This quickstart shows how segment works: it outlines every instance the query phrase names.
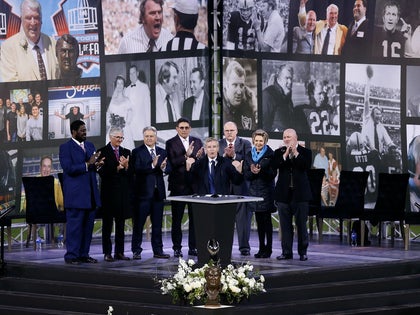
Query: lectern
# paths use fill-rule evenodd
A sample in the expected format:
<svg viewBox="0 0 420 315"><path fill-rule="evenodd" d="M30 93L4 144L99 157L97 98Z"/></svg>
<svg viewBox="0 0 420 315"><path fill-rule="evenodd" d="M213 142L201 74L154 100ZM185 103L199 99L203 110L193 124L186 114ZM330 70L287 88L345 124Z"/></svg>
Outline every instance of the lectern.
<svg viewBox="0 0 420 315"><path fill-rule="evenodd" d="M176 196L168 197L167 200L172 201L188 202L192 204L193 218L197 245L198 257L198 262L197 266L200 267L209 262L210 256L207 250L207 242L211 239L216 239L219 243L220 247L219 256L220 262L223 267L227 266L231 261L231 257L234 233L234 227L237 204L244 202L254 202L263 201L263 198L259 197L232 195L188 195L184 196Z"/></svg>

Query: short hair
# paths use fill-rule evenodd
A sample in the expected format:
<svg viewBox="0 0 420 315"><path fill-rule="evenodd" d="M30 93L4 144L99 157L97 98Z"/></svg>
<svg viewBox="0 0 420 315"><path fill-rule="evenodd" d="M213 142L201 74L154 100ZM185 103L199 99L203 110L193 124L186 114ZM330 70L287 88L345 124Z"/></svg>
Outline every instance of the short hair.
<svg viewBox="0 0 420 315"><path fill-rule="evenodd" d="M244 69L240 63L235 60L232 60L228 65L225 72L226 81L229 81L230 77L233 72L237 74L240 77L245 77L246 75L245 69Z"/></svg>
<svg viewBox="0 0 420 315"><path fill-rule="evenodd" d="M259 129L255 130L252 134L252 139L253 143L254 141L257 135L258 136L262 136L264 140L264 144L268 144L267 143L269 139L268 133L264 130L262 129Z"/></svg>
<svg viewBox="0 0 420 315"><path fill-rule="evenodd" d="M22 0L20 8L21 12L23 12L23 7L26 5L30 8L34 10L37 10L40 16L40 17L42 21L42 10L40 2L37 0Z"/></svg>
<svg viewBox="0 0 420 315"><path fill-rule="evenodd" d="M393 1L388 1L384 4L382 12L382 16L386 15L385 14L386 9L389 7L397 7L398 12L398 16L400 16L401 13L400 6L398 3L398 2L391 0Z"/></svg>
<svg viewBox="0 0 420 315"><path fill-rule="evenodd" d="M166 61L161 67L158 74L158 83L162 84L167 82L171 75L170 70L171 67L174 67L176 70L178 74L179 72L179 68L177 64L175 62L171 61Z"/></svg>
<svg viewBox="0 0 420 315"><path fill-rule="evenodd" d="M142 0L140 4L140 10L139 23L142 24L144 23L145 10L145 6L147 2L148 1L152 1L159 5L160 5L161 8L163 8L164 2L164 0Z"/></svg>
<svg viewBox="0 0 420 315"><path fill-rule="evenodd" d="M204 73L202 68L200 67L194 67L191 71L191 73L197 72L199 73L199 77L201 81L204 79Z"/></svg>
<svg viewBox="0 0 420 315"><path fill-rule="evenodd" d="M111 127L108 134L111 136L115 134L116 133L123 133L123 129L121 127L115 126L111 126Z"/></svg>
<svg viewBox="0 0 420 315"><path fill-rule="evenodd" d="M153 126L148 126L144 127L142 132L143 134L147 131L150 130L154 132L156 136L157 134L157 129Z"/></svg>
<svg viewBox="0 0 420 315"><path fill-rule="evenodd" d="M47 159L49 159L51 161L51 165L53 162L52 157L49 155L44 155L46 156L42 156L40 160L40 166L42 166L43 161Z"/></svg>
<svg viewBox="0 0 420 315"><path fill-rule="evenodd" d="M121 75L117 75L114 81L114 87L115 89L118 80L122 80L125 87L126 82L125 78Z"/></svg>
<svg viewBox="0 0 420 315"><path fill-rule="evenodd" d="M276 10L277 9L277 5L276 0L263 0L262 3L267 3L269 7L273 8L272 9L272 10Z"/></svg>
<svg viewBox="0 0 420 315"><path fill-rule="evenodd" d="M58 51L60 46L62 46L63 42L67 42L69 44L74 46L75 48L74 50L78 58L79 54L78 42L77 39L75 37L69 34L64 34L57 40L56 45L56 54L57 56L59 52Z"/></svg>
<svg viewBox="0 0 420 315"><path fill-rule="evenodd" d="M364 7L367 8L367 0L361 0Z"/></svg>
<svg viewBox="0 0 420 315"><path fill-rule="evenodd" d="M371 116L373 119L374 112L375 110L379 112L381 114L383 113L383 109L378 106L374 106L373 108L372 106L371 112Z"/></svg>
<svg viewBox="0 0 420 315"><path fill-rule="evenodd" d="M218 146L219 144L218 140L214 137L207 137L205 140L205 147L208 143L212 142L216 142Z"/></svg>
<svg viewBox="0 0 420 315"><path fill-rule="evenodd" d="M85 122L81 120L76 120L71 123L70 128L71 132L74 131L78 131L78 130L81 126L85 125Z"/></svg>
<svg viewBox="0 0 420 315"><path fill-rule="evenodd" d="M178 16L179 24L186 29L191 30L192 30L196 27L198 19L198 13L196 14L187 14L177 11L179 10L173 9L174 13Z"/></svg>
<svg viewBox="0 0 420 315"><path fill-rule="evenodd" d="M339 11L339 7L336 5L332 3L332 4L329 5L326 10L327 14L331 9L331 8L335 8L338 12Z"/></svg>
<svg viewBox="0 0 420 315"><path fill-rule="evenodd" d="M191 125L191 123L189 119L185 117L182 117L178 119L176 123L176 127L178 127L180 123L184 123L183 122L190 124L188 125Z"/></svg>

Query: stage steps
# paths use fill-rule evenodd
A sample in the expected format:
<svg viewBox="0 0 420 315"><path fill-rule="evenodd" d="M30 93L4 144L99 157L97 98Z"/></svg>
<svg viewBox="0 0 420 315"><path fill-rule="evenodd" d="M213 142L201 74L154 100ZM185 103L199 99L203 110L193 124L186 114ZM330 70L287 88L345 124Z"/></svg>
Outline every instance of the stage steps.
<svg viewBox="0 0 420 315"><path fill-rule="evenodd" d="M359 266L352 268L321 268L313 271L293 272L268 277L266 283L267 293L252 297L250 301L246 301L234 307L221 310L209 310L171 304L170 297L161 295L156 284L151 275L141 275L124 271L63 265L62 267L49 265L13 263L7 265L6 274L0 281L0 314L87 314L107 314L108 306L113 306L114 310L113 315L126 314L251 314L329 314L417 314L420 310L420 261L405 261L371 265Z"/></svg>

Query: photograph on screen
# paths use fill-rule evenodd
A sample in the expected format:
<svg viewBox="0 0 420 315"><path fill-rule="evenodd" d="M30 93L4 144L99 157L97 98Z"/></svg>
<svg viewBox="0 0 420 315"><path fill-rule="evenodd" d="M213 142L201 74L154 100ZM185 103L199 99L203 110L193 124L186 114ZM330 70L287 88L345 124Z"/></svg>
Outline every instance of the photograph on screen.
<svg viewBox="0 0 420 315"><path fill-rule="evenodd" d="M340 64L336 63L304 62L296 62L273 60L262 60L262 67L262 107L262 128L268 131L281 132L293 126L299 135L305 134L320 135L340 135L340 87L339 83L340 73Z"/></svg>
<svg viewBox="0 0 420 315"><path fill-rule="evenodd" d="M288 19L289 15L289 0L283 0L277 1L275 0L241 0L237 1L223 1L223 48L227 50L253 51L268 52L287 52L287 47Z"/></svg>
<svg viewBox="0 0 420 315"><path fill-rule="evenodd" d="M210 96L207 92L209 89L209 72L208 59L204 57L187 57L189 58L162 59L156 60L155 65L156 80L155 89L155 115L154 119L157 124L164 123L175 123L180 117L185 117L191 120L197 126L208 126L210 113Z"/></svg>
<svg viewBox="0 0 420 315"><path fill-rule="evenodd" d="M257 59L248 59L223 57L223 123L230 121L235 122L239 130L256 130L258 121L257 118Z"/></svg>
<svg viewBox="0 0 420 315"><path fill-rule="evenodd" d="M161 51L165 51L206 50L208 43L207 0L193 1L181 1L178 3L173 0L166 1L160 0L119 1L111 0L102 0L103 27L104 33L105 54L120 54L147 53ZM153 12L158 12L159 16L159 22L157 22Z"/></svg>
<svg viewBox="0 0 420 315"><path fill-rule="evenodd" d="M407 66L406 69L406 117L420 117L420 95L418 87L418 82L420 82L420 66Z"/></svg>
<svg viewBox="0 0 420 315"><path fill-rule="evenodd" d="M338 196L339 186L340 172L342 168L342 164L339 159L341 155L341 147L340 143L324 142L310 142L310 148L312 152L313 162L312 167L316 169L323 169L325 173L323 180L321 192L321 202L323 206L334 206Z"/></svg>
<svg viewBox="0 0 420 315"><path fill-rule="evenodd" d="M401 154L401 120L400 115L401 109L400 80L401 82L400 66L386 65L346 64L345 106L345 121L347 166L349 170L370 172L370 179L365 199L371 201L375 200L377 178L380 172L391 173L400 173L402 169Z"/></svg>
<svg viewBox="0 0 420 315"><path fill-rule="evenodd" d="M372 51L374 57L395 58L420 58L420 3L415 1L403 0L398 1L382 0L376 0L375 25L373 37Z"/></svg>
<svg viewBox="0 0 420 315"><path fill-rule="evenodd" d="M410 174L409 183L410 209L411 212L420 212L420 125L406 125L407 137L407 164L408 173Z"/></svg>
<svg viewBox="0 0 420 315"><path fill-rule="evenodd" d="M0 205L6 203L14 201L16 197L16 193L17 181L16 172L17 156L18 150L10 150L0 149Z"/></svg>
<svg viewBox="0 0 420 315"><path fill-rule="evenodd" d="M100 1L94 0L73 0L55 1L53 5L44 1L32 0L0 0L0 45L2 53L0 59L0 82L44 80L64 79L86 77L96 77L100 75L99 54L98 21L97 7ZM27 22L29 16L33 17L34 22Z"/></svg>
<svg viewBox="0 0 420 315"><path fill-rule="evenodd" d="M150 126L151 122L150 74L150 60L133 60L129 62L112 62L105 65L107 90L106 105L106 128L105 141L108 142L108 132L111 126L117 126L122 128L124 132L124 140L121 145L126 148L131 150L136 146L134 141L139 141L143 139L142 129L146 126Z"/></svg>
<svg viewBox="0 0 420 315"><path fill-rule="evenodd" d="M87 132L90 137L101 135L101 101L100 94L101 90L99 85L85 85L81 86L51 87L48 90L49 105L48 103L48 140L71 138L70 125L74 120L83 120L86 124Z"/></svg>

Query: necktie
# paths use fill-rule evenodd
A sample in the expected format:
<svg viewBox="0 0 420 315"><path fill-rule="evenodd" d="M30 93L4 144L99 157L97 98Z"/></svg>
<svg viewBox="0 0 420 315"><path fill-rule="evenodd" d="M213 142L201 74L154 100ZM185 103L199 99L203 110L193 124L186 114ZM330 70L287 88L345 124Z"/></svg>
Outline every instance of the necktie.
<svg viewBox="0 0 420 315"><path fill-rule="evenodd" d="M36 52L37 56L38 65L41 78L41 80L47 80L47 77L45 65L43 61L39 46L37 45L35 45L34 48Z"/></svg>
<svg viewBox="0 0 420 315"><path fill-rule="evenodd" d="M152 150L151 148L150 153L152 160L154 160L156 156L153 148Z"/></svg>
<svg viewBox="0 0 420 315"><path fill-rule="evenodd" d="M358 24L355 22L352 29L351 35L353 36L356 31L358 27Z"/></svg>
<svg viewBox="0 0 420 315"><path fill-rule="evenodd" d="M146 52L153 52L153 49L155 45L155 41L154 39L150 39L149 41L148 48Z"/></svg>
<svg viewBox="0 0 420 315"><path fill-rule="evenodd" d="M328 53L328 48L330 36L330 32L331 30L332 29L328 28L327 33L324 39L322 50L322 54L325 55L329 54Z"/></svg>
<svg viewBox="0 0 420 315"><path fill-rule="evenodd" d="M174 121L173 112L172 114L172 109L170 101L170 98L168 94L166 96L167 109L168 113L168 118L169 122L173 122Z"/></svg>
<svg viewBox="0 0 420 315"><path fill-rule="evenodd" d="M80 146L85 153L86 151L86 150L84 146L84 143L80 143Z"/></svg>
<svg viewBox="0 0 420 315"><path fill-rule="evenodd" d="M137 85L135 84L131 84L131 87L135 87Z"/></svg>
<svg viewBox="0 0 420 315"><path fill-rule="evenodd" d="M374 145L375 149L379 152L379 138L377 128L377 124L374 124Z"/></svg>
<svg viewBox="0 0 420 315"><path fill-rule="evenodd" d="M215 162L213 159L211 162L209 177L209 182L210 194L215 194L215 183L214 179L215 169Z"/></svg>
<svg viewBox="0 0 420 315"><path fill-rule="evenodd" d="M119 149L117 148L115 148L114 151L115 156L117 160L118 162L119 160Z"/></svg>

